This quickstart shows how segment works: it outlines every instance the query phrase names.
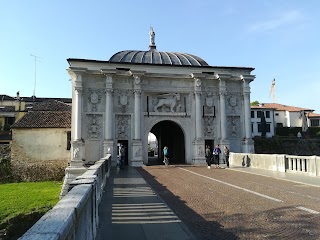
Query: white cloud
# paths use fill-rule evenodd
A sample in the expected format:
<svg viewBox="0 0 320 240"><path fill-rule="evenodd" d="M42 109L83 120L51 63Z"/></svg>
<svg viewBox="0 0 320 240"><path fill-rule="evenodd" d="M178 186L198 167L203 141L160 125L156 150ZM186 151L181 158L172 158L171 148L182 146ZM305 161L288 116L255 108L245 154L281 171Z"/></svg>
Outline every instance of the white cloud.
<svg viewBox="0 0 320 240"><path fill-rule="evenodd" d="M286 26L299 24L302 20L303 19L303 15L300 11L296 10L292 10L284 12L283 12L278 16L271 19L259 22L252 24L249 28L250 31L271 31L282 27L286 27Z"/></svg>

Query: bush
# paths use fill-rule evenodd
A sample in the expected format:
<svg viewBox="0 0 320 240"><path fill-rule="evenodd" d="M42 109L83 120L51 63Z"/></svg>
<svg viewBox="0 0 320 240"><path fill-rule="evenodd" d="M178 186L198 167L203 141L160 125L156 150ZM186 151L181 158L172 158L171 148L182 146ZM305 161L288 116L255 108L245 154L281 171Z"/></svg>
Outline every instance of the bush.
<svg viewBox="0 0 320 240"><path fill-rule="evenodd" d="M11 167L11 162L9 157L3 157L1 158L0 159L0 183L7 183L12 182L13 179Z"/></svg>
<svg viewBox="0 0 320 240"><path fill-rule="evenodd" d="M11 166L13 178L13 180L18 182L25 181L29 182L42 181L61 181L65 174L65 169L67 166L67 161L39 161L35 162L19 161L13 161Z"/></svg>

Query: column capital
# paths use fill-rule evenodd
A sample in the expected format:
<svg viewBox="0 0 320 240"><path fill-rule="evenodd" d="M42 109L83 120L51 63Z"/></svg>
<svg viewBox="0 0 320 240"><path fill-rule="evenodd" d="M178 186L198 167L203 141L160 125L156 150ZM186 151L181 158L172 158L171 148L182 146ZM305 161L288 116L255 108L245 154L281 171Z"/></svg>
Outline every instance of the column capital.
<svg viewBox="0 0 320 240"><path fill-rule="evenodd" d="M82 86L76 86L75 89L78 93L82 93L83 89Z"/></svg>
<svg viewBox="0 0 320 240"><path fill-rule="evenodd" d="M244 83L248 84L255 79L255 75L240 75L239 77Z"/></svg>
<svg viewBox="0 0 320 240"><path fill-rule="evenodd" d="M134 89L136 90L133 90L133 93L136 95L140 95L142 91L138 89Z"/></svg>
<svg viewBox="0 0 320 240"><path fill-rule="evenodd" d="M113 89L107 88L103 91L105 91L105 94L111 94L115 91Z"/></svg>

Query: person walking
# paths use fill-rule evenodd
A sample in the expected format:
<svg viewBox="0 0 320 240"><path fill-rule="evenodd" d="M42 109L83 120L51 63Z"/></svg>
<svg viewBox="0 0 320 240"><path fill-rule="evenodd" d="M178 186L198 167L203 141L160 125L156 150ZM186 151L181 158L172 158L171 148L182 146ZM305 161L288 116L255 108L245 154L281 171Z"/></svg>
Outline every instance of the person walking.
<svg viewBox="0 0 320 240"><path fill-rule="evenodd" d="M224 154L226 163L228 168L229 168L229 157L230 151L227 146L224 146Z"/></svg>
<svg viewBox="0 0 320 240"><path fill-rule="evenodd" d="M209 170L211 167L211 160L212 156L211 151L209 145L207 145L206 148L205 153L206 161L208 166L207 167Z"/></svg>
<svg viewBox="0 0 320 240"><path fill-rule="evenodd" d="M168 148L166 145L163 150L164 158L163 164L164 162L165 164L166 168L167 167L169 163L168 152Z"/></svg>
<svg viewBox="0 0 320 240"><path fill-rule="evenodd" d="M125 149L124 145L121 144L120 147L120 169L124 169L125 157Z"/></svg>
<svg viewBox="0 0 320 240"><path fill-rule="evenodd" d="M217 144L213 151L213 156L214 154L213 159L214 157L214 163L216 168L220 168L220 154L221 152L219 144L218 146Z"/></svg>

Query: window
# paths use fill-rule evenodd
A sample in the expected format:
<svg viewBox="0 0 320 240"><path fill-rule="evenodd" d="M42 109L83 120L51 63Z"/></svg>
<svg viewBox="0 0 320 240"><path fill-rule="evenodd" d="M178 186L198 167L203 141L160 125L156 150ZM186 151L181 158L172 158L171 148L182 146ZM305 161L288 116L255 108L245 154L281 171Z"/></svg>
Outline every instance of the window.
<svg viewBox="0 0 320 240"><path fill-rule="evenodd" d="M261 114L262 116L261 112L262 111L257 111L257 118L261 118Z"/></svg>
<svg viewBox="0 0 320 240"><path fill-rule="evenodd" d="M71 148L71 131L68 131L67 134L67 150L70 150Z"/></svg>
<svg viewBox="0 0 320 240"><path fill-rule="evenodd" d="M270 133L271 125L270 123L266 123L266 132ZM258 132L261 133L261 125L259 122L258 127Z"/></svg>
<svg viewBox="0 0 320 240"><path fill-rule="evenodd" d="M310 119L311 126L314 127L319 126L319 119Z"/></svg>
<svg viewBox="0 0 320 240"><path fill-rule="evenodd" d="M252 111L251 112L251 118L255 118L255 114L254 113L256 112Z"/></svg>
<svg viewBox="0 0 320 240"><path fill-rule="evenodd" d="M270 118L270 111L266 111L266 118Z"/></svg>
<svg viewBox="0 0 320 240"><path fill-rule="evenodd" d="M275 113L275 116L279 116L279 113Z"/></svg>
<svg viewBox="0 0 320 240"><path fill-rule="evenodd" d="M253 134L254 131L254 126L251 122L251 128Z"/></svg>
<svg viewBox="0 0 320 240"><path fill-rule="evenodd" d="M15 117L5 117L5 124L7 124L11 126L15 121Z"/></svg>

